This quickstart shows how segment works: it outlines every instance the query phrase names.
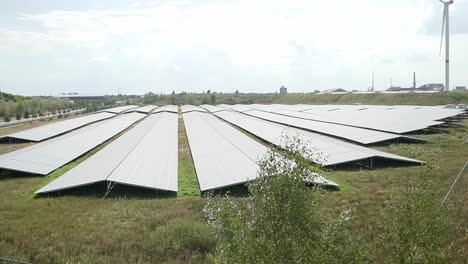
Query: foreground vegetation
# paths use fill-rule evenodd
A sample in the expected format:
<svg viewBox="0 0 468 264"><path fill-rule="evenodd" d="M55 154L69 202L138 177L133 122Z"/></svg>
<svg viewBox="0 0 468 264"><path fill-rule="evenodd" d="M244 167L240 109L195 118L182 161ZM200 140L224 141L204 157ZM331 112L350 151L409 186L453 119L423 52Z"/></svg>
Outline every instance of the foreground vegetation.
<svg viewBox="0 0 468 264"><path fill-rule="evenodd" d="M215 248L221 243L213 234L203 211L208 199L200 197L187 143L181 129L179 133L180 171L179 184L181 191L176 198L168 198L151 193L144 196L129 192L102 199L106 190L99 187L92 193L75 193L49 198L31 198L31 192L50 179L17 174L0 174L0 256L37 263L188 263L212 263L212 256L219 256ZM323 171L323 175L340 184L343 190L322 193L319 197L315 197L322 221L327 222L340 218L343 212L351 212L342 236L360 234L365 246L370 249L375 261L393 260L389 253L394 251L391 245L402 245L391 236L400 229L398 225L391 229L384 238L382 213L385 211L390 223L396 223L392 218L394 205L406 200L413 200L419 196L413 197L407 191L412 179L420 175L435 180L431 183L433 196L425 200L442 200L458 172L465 162L468 151L468 119L456 125L445 129L446 133L421 134L417 136L429 141L425 144L406 144L379 146L377 149L422 160L429 163L433 169L426 172L426 166L391 167L381 163L372 170L363 165ZM453 208L447 222L457 230L450 237L450 246L445 254L452 263L465 263L468 258L468 208L466 202L468 181L464 180L463 186L450 204ZM0 154L29 144L13 145L1 144ZM234 198L242 207L250 198ZM382 239L388 239L387 247L381 247ZM411 219L418 219L421 214L410 214ZM424 263L415 258L415 262L408 261L399 263ZM384 252L376 251L380 247Z"/></svg>

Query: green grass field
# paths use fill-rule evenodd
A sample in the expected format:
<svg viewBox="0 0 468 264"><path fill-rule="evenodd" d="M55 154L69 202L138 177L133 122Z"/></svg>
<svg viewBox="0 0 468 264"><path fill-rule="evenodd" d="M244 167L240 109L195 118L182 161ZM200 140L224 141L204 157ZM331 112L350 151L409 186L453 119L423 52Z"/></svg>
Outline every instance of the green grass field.
<svg viewBox="0 0 468 264"><path fill-rule="evenodd" d="M184 124L182 119L180 116L179 121L179 135L178 139L179 143L179 164L178 162L179 170L179 176L178 180L179 186L179 190L177 195L180 197L187 196L200 196L200 191L198 181L195 170L188 142Z"/></svg>
<svg viewBox="0 0 468 264"><path fill-rule="evenodd" d="M39 263L187 263L209 263L208 255L214 248L215 242L207 230L202 210L206 200L201 197L182 119L179 119L179 191L176 197L171 198L155 195L140 196L136 195L116 195L103 199L104 192L99 192L95 195L74 194L33 199L33 192L57 176L81 162L97 150L92 152L46 177L32 177L20 174L10 175L0 175L0 257ZM327 217L334 218L345 208L353 208L352 224L354 229L372 235L385 200L398 195L403 179L422 172L423 166L367 168L363 166L325 170L324 175L342 185L341 191L327 192L323 198L323 207ZM439 191L441 200L468 157L468 119L455 126L445 129L446 133L421 134L416 136L429 141L424 144L403 144L379 146L374 148L426 161L433 169L430 173L433 177L440 177L442 181ZM468 254L468 203L457 202L455 222L460 227L451 250L458 263L465 263ZM455 202L468 198L466 186L464 192L456 194ZM0 152L4 153L17 148L2 143ZM366 238L370 246L379 238L375 235Z"/></svg>

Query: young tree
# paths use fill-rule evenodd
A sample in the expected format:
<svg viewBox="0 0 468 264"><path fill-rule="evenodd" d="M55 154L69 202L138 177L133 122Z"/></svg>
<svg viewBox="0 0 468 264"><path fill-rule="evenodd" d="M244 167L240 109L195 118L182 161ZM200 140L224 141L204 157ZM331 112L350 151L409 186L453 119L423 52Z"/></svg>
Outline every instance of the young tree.
<svg viewBox="0 0 468 264"><path fill-rule="evenodd" d="M6 122L10 122L11 120L11 116L10 111L9 113L8 111L4 113L4 121Z"/></svg>
<svg viewBox="0 0 468 264"><path fill-rule="evenodd" d="M210 98L210 101L211 105L215 105L216 101L216 97L215 94L212 94Z"/></svg>
<svg viewBox="0 0 468 264"><path fill-rule="evenodd" d="M248 184L250 194L246 206L227 196L223 198L211 198L205 208L205 213L218 241L214 261L221 263L366 263L372 260L360 240L351 238L345 233L348 216L340 217L338 221L327 223L322 216L320 206L321 191L316 187L312 188L306 184L312 181L318 168L311 166L310 161L303 158L312 156L298 140L294 139L285 145L285 150L271 150L268 155L259 162L260 170L257 179Z"/></svg>
<svg viewBox="0 0 468 264"><path fill-rule="evenodd" d="M25 107L23 102L21 101L17 104L16 108L16 112L15 117L18 121L19 120L24 116Z"/></svg>
<svg viewBox="0 0 468 264"><path fill-rule="evenodd" d="M388 202L386 208L382 214L382 219L379 224L382 231L380 248L387 263L450 263L450 258L448 252L452 232L449 217L450 213L450 209L443 206L441 198L437 191L440 181L432 175L429 174L430 169L426 168L420 175L413 175L406 180L401 196Z"/></svg>

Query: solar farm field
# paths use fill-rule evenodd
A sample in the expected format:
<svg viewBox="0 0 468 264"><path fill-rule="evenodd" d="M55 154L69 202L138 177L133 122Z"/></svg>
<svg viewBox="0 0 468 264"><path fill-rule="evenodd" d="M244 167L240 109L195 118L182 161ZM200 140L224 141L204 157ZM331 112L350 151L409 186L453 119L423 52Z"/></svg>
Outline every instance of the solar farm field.
<svg viewBox="0 0 468 264"><path fill-rule="evenodd" d="M373 120L372 111L379 111L378 117L390 119L401 113L387 114L399 107L333 106L322 107L269 105L213 106L181 106L179 114L174 113L174 107L163 107L142 119L136 107L120 108L116 116L68 133L77 133L119 118L137 116L115 131L101 144L44 177L19 172L3 171L0 177L0 257L36 263L187 263L210 263L209 254L214 250L216 243L207 225L202 209L206 202L200 191L229 187L231 191L239 194L238 200L242 202L244 190L235 188L255 177L255 158L269 146L283 147L277 136L285 133L298 134L327 155L327 160L313 160L324 166L320 184L339 186L324 194L322 205L327 218L334 219L345 209L351 208L353 212L351 222L353 230L365 234L369 247L373 246L378 238L374 231L385 200L398 196L405 178L421 173L430 166L430 175L442 179L439 188L441 200L467 159L468 147L468 119L452 119L455 111L436 111L432 108L413 107L411 111L427 111L428 118L405 122L393 121L393 128L378 120L373 123L376 127L362 127L369 120ZM457 206L453 220L462 229L455 235L452 249L456 262L461 263L468 258L468 211L468 204L456 202L468 198L466 192L456 193L453 199ZM9 153L17 149L22 152L40 143L0 144L0 153ZM167 175L158 181L139 177L159 174ZM351 117L340 120L339 110ZM156 155L162 163L147 161ZM434 120L451 119L447 124ZM73 182L82 179L87 180L86 184ZM178 156L178 162L172 165L174 156ZM465 180L461 186L466 190L468 184ZM92 169L110 166L102 171ZM226 159L236 160L235 166ZM67 134L51 140L57 141Z"/></svg>

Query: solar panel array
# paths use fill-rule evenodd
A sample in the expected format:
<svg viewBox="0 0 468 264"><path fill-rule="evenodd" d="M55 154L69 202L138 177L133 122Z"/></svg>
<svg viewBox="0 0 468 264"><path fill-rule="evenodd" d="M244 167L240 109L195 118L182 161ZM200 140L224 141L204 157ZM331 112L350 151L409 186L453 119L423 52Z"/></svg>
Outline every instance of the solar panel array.
<svg viewBox="0 0 468 264"><path fill-rule="evenodd" d="M211 114L194 111L183 114L184 121L187 135L201 191L216 189L244 183L257 177L258 168L257 161L267 154L268 148L252 139L230 125L220 120ZM337 186L336 184L326 180L321 176L315 181L324 184Z"/></svg>
<svg viewBox="0 0 468 264"><path fill-rule="evenodd" d="M352 144L347 142L322 135L274 123L240 113L231 111L221 111L213 114L241 128L270 143L283 148L285 143L284 137L291 138L298 138L309 149L315 150L318 155L312 158L312 160L325 166L341 164L371 158L381 158L394 160L411 163L421 164L421 161L400 156Z"/></svg>
<svg viewBox="0 0 468 264"><path fill-rule="evenodd" d="M110 113L105 113L103 112L89 115L77 118L69 119L33 128L21 131L3 136L2 138L10 138L36 142L40 141L57 136L78 128L82 127L91 123L99 121L113 117L116 114Z"/></svg>
<svg viewBox="0 0 468 264"><path fill-rule="evenodd" d="M257 110L253 110L251 111L245 112L245 114L266 120L312 131L327 135L344 139L361 144L371 144L393 140L408 140L421 141L415 138L406 137L401 135L356 127L342 125L338 124L322 122L306 119L299 118L280 114L283 112L268 112Z"/></svg>
<svg viewBox="0 0 468 264"><path fill-rule="evenodd" d="M268 147L244 134L238 127L275 146L284 148L287 143L284 138L298 138L309 150L314 150L317 155L309 159L326 166L335 165L376 158L386 159L421 165L421 161L372 149L350 143L371 144L391 140L417 140L400 134L436 126L466 112L462 109L451 109L440 106L381 106L359 105L251 105L205 105L200 106L186 105L180 107L201 191L216 189L244 183L257 177L258 168L257 161L268 153ZM35 145L0 156L0 168L8 170L45 175L77 158L123 131L134 123L142 119L138 124L95 154L36 193L47 193L103 181L168 191L177 191L178 157L178 106L170 105L159 107L149 105L141 107L130 105L104 110L96 114L55 123L7 135L9 137L32 141L44 141ZM336 184L318 175L315 182L336 187Z"/></svg>
<svg viewBox="0 0 468 264"><path fill-rule="evenodd" d="M44 175L48 174L82 155L111 138L124 130L132 124L146 116L139 113L130 113L122 115L75 130L67 134L9 153L0 156L0 168L8 170Z"/></svg>
<svg viewBox="0 0 468 264"><path fill-rule="evenodd" d="M36 192L37 193L48 193L104 181L160 190L177 191L178 155L178 115L173 113L162 112L149 116L126 133L74 168Z"/></svg>
<svg viewBox="0 0 468 264"><path fill-rule="evenodd" d="M310 120L338 124L399 134L412 132L443 124L442 119L452 117L464 112L460 109L449 109L442 106L386 106L364 105L298 105L294 106L276 105L257 105L237 105L236 108L242 108L255 109Z"/></svg>

